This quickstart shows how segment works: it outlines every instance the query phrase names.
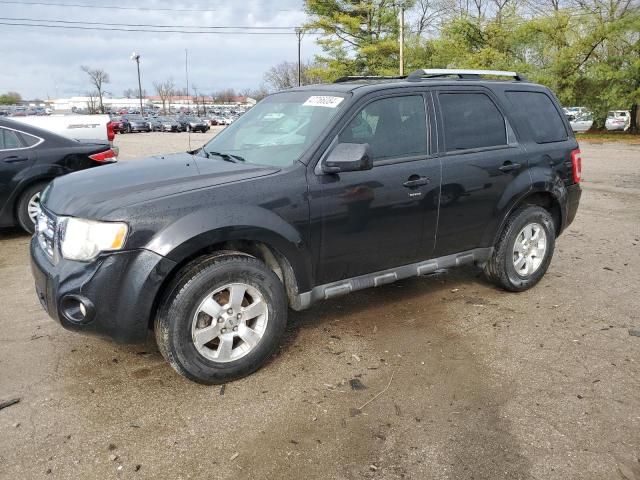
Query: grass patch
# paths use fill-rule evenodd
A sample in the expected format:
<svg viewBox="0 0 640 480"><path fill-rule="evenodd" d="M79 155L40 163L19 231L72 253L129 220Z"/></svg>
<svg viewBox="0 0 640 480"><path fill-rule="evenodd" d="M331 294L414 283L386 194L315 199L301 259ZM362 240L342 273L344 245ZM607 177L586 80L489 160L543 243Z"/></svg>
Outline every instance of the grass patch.
<svg viewBox="0 0 640 480"><path fill-rule="evenodd" d="M625 132L594 131L589 131L584 133L576 133L575 136L578 141L587 141L593 143L616 142L636 145L640 145L640 134L632 134Z"/></svg>

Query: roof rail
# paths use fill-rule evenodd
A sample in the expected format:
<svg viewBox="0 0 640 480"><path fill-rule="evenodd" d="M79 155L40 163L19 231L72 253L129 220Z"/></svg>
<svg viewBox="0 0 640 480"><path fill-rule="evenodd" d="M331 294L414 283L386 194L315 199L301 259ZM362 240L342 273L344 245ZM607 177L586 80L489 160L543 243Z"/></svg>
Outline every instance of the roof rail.
<svg viewBox="0 0 640 480"><path fill-rule="evenodd" d="M407 76L344 76L335 80L333 83L343 83L352 81L365 80L392 80L403 79Z"/></svg>
<svg viewBox="0 0 640 480"><path fill-rule="evenodd" d="M523 75L513 71L486 70L466 69L418 69L407 76L407 80L418 80L426 78L434 78L455 75L462 79L470 79L477 78L484 75L487 76L500 76L511 77L517 81L526 81L526 77Z"/></svg>

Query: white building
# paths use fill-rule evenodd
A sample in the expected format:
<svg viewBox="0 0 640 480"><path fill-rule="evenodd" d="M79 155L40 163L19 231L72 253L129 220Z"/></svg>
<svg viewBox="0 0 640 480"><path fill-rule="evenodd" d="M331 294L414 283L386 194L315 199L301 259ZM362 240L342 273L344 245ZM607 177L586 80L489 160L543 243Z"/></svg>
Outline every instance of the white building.
<svg viewBox="0 0 640 480"><path fill-rule="evenodd" d="M89 104L93 101L94 105L98 106L99 102L96 98L92 99L87 96L73 96L75 97L57 99L50 101L52 111L71 111L77 109L87 109ZM103 98L103 104L106 109L118 110L121 109L140 109L140 100L137 98ZM144 98L143 99L143 107L151 107L152 102Z"/></svg>

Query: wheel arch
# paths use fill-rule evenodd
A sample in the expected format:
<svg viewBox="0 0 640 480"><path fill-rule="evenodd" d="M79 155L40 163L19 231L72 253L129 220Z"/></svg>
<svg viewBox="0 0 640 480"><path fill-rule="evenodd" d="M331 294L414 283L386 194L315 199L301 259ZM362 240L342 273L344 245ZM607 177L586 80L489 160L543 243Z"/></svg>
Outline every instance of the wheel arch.
<svg viewBox="0 0 640 480"><path fill-rule="evenodd" d="M554 191L543 189L538 190L534 189L526 193L512 203L508 209L506 209L499 227L495 233L493 238L492 245L495 245L509 218L514 211L525 206L533 205L542 207L549 212L554 222L556 238L558 237L564 228L564 220L566 213L566 208L563 208L561 200Z"/></svg>
<svg viewBox="0 0 640 480"><path fill-rule="evenodd" d="M157 311L161 304L169 287L180 273L188 268L192 264L198 263L204 259L214 256L235 255L246 255L259 259L278 276L284 287L289 306L295 310L301 309L299 293L301 281L304 286L304 272L296 272L289 258L275 246L256 239L244 239L238 238L220 242L192 251L180 261L176 263L162 283L156 294L149 320L149 327L152 328Z"/></svg>

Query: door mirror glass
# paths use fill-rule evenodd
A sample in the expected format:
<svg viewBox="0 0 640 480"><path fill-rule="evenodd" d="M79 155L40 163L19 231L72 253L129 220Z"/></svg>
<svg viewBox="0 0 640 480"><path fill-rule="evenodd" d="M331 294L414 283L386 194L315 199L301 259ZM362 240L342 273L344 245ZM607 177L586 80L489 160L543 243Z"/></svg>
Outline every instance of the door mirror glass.
<svg viewBox="0 0 640 480"><path fill-rule="evenodd" d="M370 152L369 144L349 143L338 143L335 147L325 159L322 165L322 171L325 173L335 173L352 171L369 170L372 168L373 164Z"/></svg>

